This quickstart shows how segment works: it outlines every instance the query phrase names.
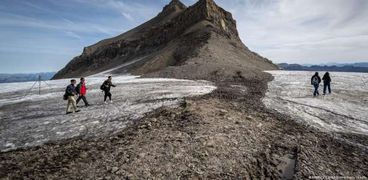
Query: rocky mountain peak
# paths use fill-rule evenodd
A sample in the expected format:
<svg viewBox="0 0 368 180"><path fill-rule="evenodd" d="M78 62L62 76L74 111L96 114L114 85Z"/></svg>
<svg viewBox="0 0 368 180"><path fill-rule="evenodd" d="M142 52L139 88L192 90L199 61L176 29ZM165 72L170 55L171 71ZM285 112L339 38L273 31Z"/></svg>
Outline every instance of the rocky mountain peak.
<svg viewBox="0 0 368 180"><path fill-rule="evenodd" d="M236 22L233 18L231 13L223 9L214 2L214 0L199 0L198 2L191 7L189 8L193 8L194 13L198 13L202 15L203 16L201 17L210 22L217 27L229 35L234 35L234 37L238 37L237 27L236 26Z"/></svg>
<svg viewBox="0 0 368 180"><path fill-rule="evenodd" d="M168 15L175 12L179 11L184 10L187 8L180 0L172 0L169 4L164 7L162 11L159 15L159 16Z"/></svg>
<svg viewBox="0 0 368 180"><path fill-rule="evenodd" d="M216 3L212 0L199 0L198 3L208 4L208 5Z"/></svg>
<svg viewBox="0 0 368 180"><path fill-rule="evenodd" d="M237 48L236 55L239 55L240 59L257 59L256 64L263 67L275 67L271 63L253 52L249 51L239 38L236 23L231 14L217 5L214 0L198 0L194 5L187 7L178 0L172 0L157 16L137 27L118 36L103 40L93 45L86 47L81 55L76 57L54 76L54 79L69 77L85 76L111 69L119 65L121 66L119 72L127 72L141 75L161 71L186 64L192 57L200 57L198 54L203 46L208 46L218 46L229 45L229 48ZM222 53L216 57L223 57ZM122 65L132 63L130 65L122 66ZM217 50L210 53L217 53ZM236 58L234 62L239 61Z"/></svg>
<svg viewBox="0 0 368 180"><path fill-rule="evenodd" d="M171 2L167 5L172 6L177 6L185 8L187 7L179 0L171 0Z"/></svg>

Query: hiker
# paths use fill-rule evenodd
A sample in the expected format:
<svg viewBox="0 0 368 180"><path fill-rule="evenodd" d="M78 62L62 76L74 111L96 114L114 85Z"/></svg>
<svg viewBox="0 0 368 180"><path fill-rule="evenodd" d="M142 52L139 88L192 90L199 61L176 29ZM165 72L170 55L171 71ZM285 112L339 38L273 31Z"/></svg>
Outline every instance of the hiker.
<svg viewBox="0 0 368 180"><path fill-rule="evenodd" d="M311 79L311 83L314 87L314 91L313 95L315 96L319 95L318 89L319 87L320 82L321 84L321 77L320 79L319 75L317 71L312 77Z"/></svg>
<svg viewBox="0 0 368 180"><path fill-rule="evenodd" d="M86 107L90 106L86 98L87 89L86 86L85 78L83 77L81 78L80 79L80 83L77 85L76 90L79 96L77 100L76 101L77 106L79 102L81 100L83 100L84 103Z"/></svg>
<svg viewBox="0 0 368 180"><path fill-rule="evenodd" d="M69 114L74 112L78 112L81 111L77 109L76 102L75 98L74 98L77 93L76 90L75 86L76 82L76 81L77 80L73 79L71 80L71 84L67 86L66 90L65 91L65 95L68 102L67 105L66 114ZM70 106L72 106L73 110L71 113L70 109Z"/></svg>
<svg viewBox="0 0 368 180"><path fill-rule="evenodd" d="M107 104L106 99L107 101L107 97L109 97L110 103L112 103L112 94L110 92L111 87L117 87L113 84L112 83L112 77L110 76L108 76L108 79L104 81L104 82L101 86L101 90L105 91L104 92L104 103Z"/></svg>
<svg viewBox="0 0 368 180"><path fill-rule="evenodd" d="M328 89L329 94L331 94L331 88L330 84L331 82L331 78L329 72L326 72L323 77L322 79L324 84L323 93L324 96L326 93L327 87Z"/></svg>

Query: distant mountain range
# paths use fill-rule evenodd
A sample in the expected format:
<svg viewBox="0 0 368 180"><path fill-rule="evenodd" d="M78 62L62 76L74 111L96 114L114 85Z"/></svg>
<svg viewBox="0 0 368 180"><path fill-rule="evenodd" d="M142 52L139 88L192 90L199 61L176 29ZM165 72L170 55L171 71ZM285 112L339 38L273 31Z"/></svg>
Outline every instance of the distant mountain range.
<svg viewBox="0 0 368 180"><path fill-rule="evenodd" d="M39 75L41 76L41 80L50 80L55 74L55 72L45 72L43 73L38 73L20 74L0 74L0 83L4 83L19 82L36 81L38 80Z"/></svg>
<svg viewBox="0 0 368 180"><path fill-rule="evenodd" d="M294 64L282 63L278 64L279 68L284 70L299 71L318 71L347 72L361 72L368 73L368 62L364 62L360 63L355 63L347 64L349 63L343 64L331 63L327 64L315 65L306 65Z"/></svg>

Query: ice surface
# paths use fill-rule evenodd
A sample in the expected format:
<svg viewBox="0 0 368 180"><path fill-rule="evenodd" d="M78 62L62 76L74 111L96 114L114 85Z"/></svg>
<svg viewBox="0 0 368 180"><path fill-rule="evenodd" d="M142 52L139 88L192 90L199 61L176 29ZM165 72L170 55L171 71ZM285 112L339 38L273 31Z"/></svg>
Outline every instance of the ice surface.
<svg viewBox="0 0 368 180"><path fill-rule="evenodd" d="M322 131L352 133L368 135L368 74L360 73L351 73L331 72L332 83L331 86L332 90L332 94L322 95L323 89L323 82L321 85L319 91L321 95L317 97L313 97L313 88L310 83L310 79L314 72L290 71L268 71L276 78L268 84L269 88L263 101L267 107L289 115L299 122L314 126ZM321 78L324 72L320 72Z"/></svg>
<svg viewBox="0 0 368 180"><path fill-rule="evenodd" d="M62 98L65 88L69 83L69 79L55 80L42 83L41 95L38 95L38 89L29 90L35 82L17 83L10 83L2 84L2 88L0 88L0 150L5 151L21 147L39 145L50 141L54 141L82 136L86 137L106 135L119 131L125 127L130 121L143 117L148 112L164 106L177 106L183 97L195 96L206 94L212 91L216 88L212 83L205 81L195 81L172 79L142 79L135 76L119 76L113 77L113 83L118 86L112 89L113 99L113 103L103 104L103 93L98 88L106 78L104 74L100 74L100 76L87 77L88 91L87 98L93 106L81 108L81 112L75 114L65 115L66 102ZM84 105L82 100L79 105Z"/></svg>

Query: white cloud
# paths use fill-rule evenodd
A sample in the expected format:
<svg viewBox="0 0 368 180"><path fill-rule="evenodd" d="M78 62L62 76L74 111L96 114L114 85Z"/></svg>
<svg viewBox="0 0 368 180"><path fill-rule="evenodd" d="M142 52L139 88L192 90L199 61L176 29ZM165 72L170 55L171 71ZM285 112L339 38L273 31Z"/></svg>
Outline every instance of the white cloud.
<svg viewBox="0 0 368 180"><path fill-rule="evenodd" d="M351 60L368 60L368 10L368 0L214 0L221 6L232 13L237 22L239 34L244 43L251 49L276 62L319 63L326 60L341 62ZM24 31L30 35L39 31L45 38L49 34L43 34L43 30L70 37L69 40L82 39L84 44L79 44L75 47L78 51L91 43L120 34L152 18L160 12L164 4L168 4L170 0L161 0L154 3L150 1L122 0L73 0L57 1L49 0L38 4L21 1L18 5L23 9L7 9L6 6L0 8L0 27L16 27L19 32ZM71 11L77 5L85 8L84 11ZM189 6L197 0L182 0ZM10 42L16 42L17 35ZM30 32L27 28L34 28ZM45 47L50 45L44 42ZM95 10L90 12L85 9ZM23 42L16 43L23 44Z"/></svg>
<svg viewBox="0 0 368 180"><path fill-rule="evenodd" d="M5 13L0 12L0 26L7 27L11 26L14 27L28 27L44 29L59 30L64 31L87 33L103 33L109 35L114 35L118 32L121 30L111 27L107 27L101 24L94 24L85 22L81 22L75 23L69 20L64 18L60 21L42 19L38 19L21 15Z"/></svg>
<svg viewBox="0 0 368 180"><path fill-rule="evenodd" d="M104 4L103 8L109 9L113 11L115 11L121 14L126 18L129 20L140 20L144 19L147 20L152 18L156 15L158 8L151 5L143 3L139 3L135 1L114 0L80 0L78 1L83 2L87 5L91 6L91 5L99 7L101 7L101 4ZM135 18L132 17L137 17Z"/></svg>
<svg viewBox="0 0 368 180"><path fill-rule="evenodd" d="M124 17L128 20L130 21L134 21L134 19L131 14L123 12L120 13L124 16L122 17Z"/></svg>
<svg viewBox="0 0 368 180"><path fill-rule="evenodd" d="M247 46L265 56L277 62L299 62L320 63L325 60L335 61L362 60L368 60L368 53L363 50L368 48L368 24L364 23L368 21L368 1L364 0L235 0L230 2L223 0L215 0L226 9L232 12L237 22L240 35Z"/></svg>
<svg viewBox="0 0 368 180"><path fill-rule="evenodd" d="M81 40L83 38L81 36L71 31L67 31L65 32L67 36Z"/></svg>

